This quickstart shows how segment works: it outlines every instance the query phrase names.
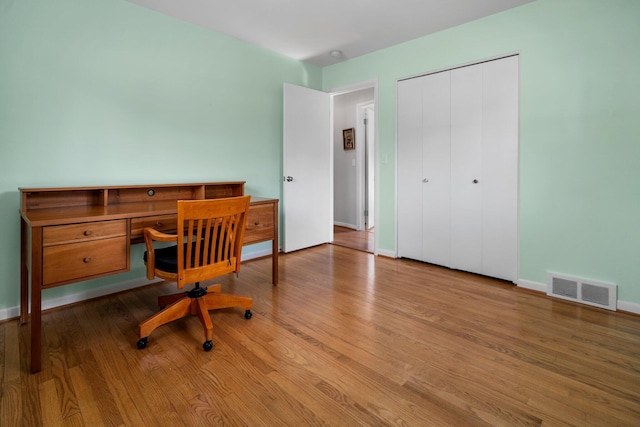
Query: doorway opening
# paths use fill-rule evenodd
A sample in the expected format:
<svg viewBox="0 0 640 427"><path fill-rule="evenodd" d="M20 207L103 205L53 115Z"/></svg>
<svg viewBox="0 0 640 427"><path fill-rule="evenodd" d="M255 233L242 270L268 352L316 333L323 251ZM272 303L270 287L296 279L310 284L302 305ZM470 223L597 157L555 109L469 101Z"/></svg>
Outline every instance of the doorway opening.
<svg viewBox="0 0 640 427"><path fill-rule="evenodd" d="M375 100L374 86L333 95L332 119L334 142L333 158L334 222L333 244L374 253L375 248ZM345 134L354 136L354 143L345 140Z"/></svg>

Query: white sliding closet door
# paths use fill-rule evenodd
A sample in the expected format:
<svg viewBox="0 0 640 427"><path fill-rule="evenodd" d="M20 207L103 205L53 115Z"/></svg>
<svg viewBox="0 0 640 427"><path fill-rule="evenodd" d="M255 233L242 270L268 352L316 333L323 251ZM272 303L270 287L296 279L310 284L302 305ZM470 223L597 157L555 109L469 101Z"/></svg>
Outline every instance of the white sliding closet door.
<svg viewBox="0 0 640 427"><path fill-rule="evenodd" d="M422 260L422 202L421 198L422 192L422 110L421 79L410 79L398 83L397 90L397 125L398 185L397 189L398 211L397 219L398 223L398 250L399 256L413 259Z"/></svg>
<svg viewBox="0 0 640 427"><path fill-rule="evenodd" d="M450 207L450 97L449 92L450 72L443 72L416 79L398 82L398 182L403 184L398 186L398 256L427 261L438 265L450 266L449 252L450 238L449 229Z"/></svg>
<svg viewBox="0 0 640 427"><path fill-rule="evenodd" d="M483 248L482 274L514 281L517 279L518 215L518 186L519 88L519 56L513 56L499 60L487 62L483 64L483 150L483 180L487 185L482 186Z"/></svg>
<svg viewBox="0 0 640 427"><path fill-rule="evenodd" d="M470 66L451 70L451 241L451 268L480 273L482 269L482 188L484 181L482 175L482 139L483 117L482 111L483 95L483 79L482 66Z"/></svg>
<svg viewBox="0 0 640 427"><path fill-rule="evenodd" d="M451 99L449 94L450 80L450 72L443 72L430 75L422 79L422 90L423 108L422 112L423 134L423 156L421 160L423 169L422 182L422 203L423 235L422 240L424 261L445 266L450 266L450 229L451 169L450 165L451 153L450 147L451 141L451 116L450 111Z"/></svg>

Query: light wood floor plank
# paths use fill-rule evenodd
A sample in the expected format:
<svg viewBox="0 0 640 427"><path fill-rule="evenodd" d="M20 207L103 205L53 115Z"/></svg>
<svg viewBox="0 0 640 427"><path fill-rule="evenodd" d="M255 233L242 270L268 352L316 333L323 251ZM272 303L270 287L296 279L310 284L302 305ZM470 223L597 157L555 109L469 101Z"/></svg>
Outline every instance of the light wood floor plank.
<svg viewBox="0 0 640 427"><path fill-rule="evenodd" d="M19 328L17 323L6 323L4 326L0 324L0 351L3 351L5 357L0 357L0 382L5 383L12 382L20 377L20 355L19 332Z"/></svg>
<svg viewBox="0 0 640 427"><path fill-rule="evenodd" d="M0 384L0 425L4 424L8 425L17 426L21 425L22 415L22 387L19 379Z"/></svg>

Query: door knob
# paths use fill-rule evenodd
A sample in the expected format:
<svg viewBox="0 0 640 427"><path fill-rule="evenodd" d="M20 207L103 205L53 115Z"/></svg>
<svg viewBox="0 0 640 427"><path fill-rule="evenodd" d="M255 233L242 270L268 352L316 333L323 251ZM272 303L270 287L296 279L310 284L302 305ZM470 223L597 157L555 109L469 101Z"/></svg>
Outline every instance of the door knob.
<svg viewBox="0 0 640 427"><path fill-rule="evenodd" d="M428 183L429 182L427 178L425 178L421 181L424 183Z"/></svg>
<svg viewBox="0 0 640 427"><path fill-rule="evenodd" d="M477 184L479 182L478 179L474 179L472 182L475 184Z"/></svg>
<svg viewBox="0 0 640 427"><path fill-rule="evenodd" d="M284 178L286 179L285 180L288 182L292 182L294 180L292 176L288 176Z"/></svg>

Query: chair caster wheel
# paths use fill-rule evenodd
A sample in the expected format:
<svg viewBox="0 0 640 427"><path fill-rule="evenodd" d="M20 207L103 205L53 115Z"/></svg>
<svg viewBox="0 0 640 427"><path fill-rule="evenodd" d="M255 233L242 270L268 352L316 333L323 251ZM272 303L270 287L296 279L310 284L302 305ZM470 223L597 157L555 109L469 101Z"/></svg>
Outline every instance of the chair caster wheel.
<svg viewBox="0 0 640 427"><path fill-rule="evenodd" d="M212 341L208 340L203 343L203 347L204 351L209 351L213 348L213 344Z"/></svg>
<svg viewBox="0 0 640 427"><path fill-rule="evenodd" d="M250 310L246 310L244 316L246 320L251 319L252 315L251 311Z"/></svg>
<svg viewBox="0 0 640 427"><path fill-rule="evenodd" d="M137 343L137 348L139 349L145 349L148 343L148 337L144 337L144 338L139 339Z"/></svg>

